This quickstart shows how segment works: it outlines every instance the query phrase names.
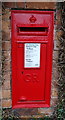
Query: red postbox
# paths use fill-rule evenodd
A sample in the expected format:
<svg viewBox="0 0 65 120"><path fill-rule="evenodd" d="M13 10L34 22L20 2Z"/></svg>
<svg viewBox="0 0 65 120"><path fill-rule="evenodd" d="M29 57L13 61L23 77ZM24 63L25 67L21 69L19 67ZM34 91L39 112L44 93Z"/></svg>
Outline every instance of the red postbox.
<svg viewBox="0 0 65 120"><path fill-rule="evenodd" d="M30 107L28 108L35 107L49 107L50 105L50 98L51 80L52 62L53 41L53 24L54 26L53 17L53 11L48 11L30 10L12 10L12 107L15 108L19 108Z"/></svg>

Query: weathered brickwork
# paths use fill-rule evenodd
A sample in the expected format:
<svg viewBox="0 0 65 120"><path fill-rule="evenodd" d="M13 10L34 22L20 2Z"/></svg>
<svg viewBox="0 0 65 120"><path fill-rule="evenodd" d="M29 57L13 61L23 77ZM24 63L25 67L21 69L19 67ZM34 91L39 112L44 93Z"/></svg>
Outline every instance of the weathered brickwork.
<svg viewBox="0 0 65 120"><path fill-rule="evenodd" d="M33 3L35 2L31 3L21 3L17 2L17 3L12 2L10 3L7 2L2 4L3 6L3 10L2 14L3 12L2 19L2 48L3 62L2 60L3 66L2 70L3 72L2 89L2 107L5 108L11 108L12 106L11 101L12 103L11 92L11 26L10 22L11 10L9 9L14 8L21 8L38 9L51 9L55 10L57 6L56 7L56 3L52 2L46 3ZM22 117L27 117L27 118L31 116L32 113L32 116L36 117L37 115L37 118L41 117L45 115L51 116L54 112L55 109L57 105L58 99L58 64L57 66L58 62L58 56L59 44L58 37L60 37L62 33L62 31L60 30L57 31L57 28L58 30L61 23L61 12L58 10L56 10L55 13L56 17L54 27L54 42L53 59L53 63L52 74L51 93L51 97L50 108L37 108L30 110L32 109L25 109L25 107L23 112L22 113L22 109L16 112L15 110L14 112L14 116L17 112L18 116L20 111L21 114L19 115ZM31 110L31 115L29 111ZM26 114L27 113L29 114Z"/></svg>

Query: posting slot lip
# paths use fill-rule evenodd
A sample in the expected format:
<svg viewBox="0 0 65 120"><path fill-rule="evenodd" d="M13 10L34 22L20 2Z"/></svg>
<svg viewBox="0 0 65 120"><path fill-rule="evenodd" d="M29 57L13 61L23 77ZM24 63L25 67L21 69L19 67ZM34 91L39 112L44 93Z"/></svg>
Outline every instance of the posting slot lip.
<svg viewBox="0 0 65 120"><path fill-rule="evenodd" d="M39 41L41 40L34 42L36 41L31 41L27 40L29 41L16 41L16 43L20 44L24 43L22 44L27 43L40 43L43 44L41 43L46 44L49 42L47 41Z"/></svg>
<svg viewBox="0 0 65 120"><path fill-rule="evenodd" d="M27 26L29 27L25 26L17 26L17 34L20 35L35 35L40 36L38 35L43 35L47 36L48 32L48 26Z"/></svg>

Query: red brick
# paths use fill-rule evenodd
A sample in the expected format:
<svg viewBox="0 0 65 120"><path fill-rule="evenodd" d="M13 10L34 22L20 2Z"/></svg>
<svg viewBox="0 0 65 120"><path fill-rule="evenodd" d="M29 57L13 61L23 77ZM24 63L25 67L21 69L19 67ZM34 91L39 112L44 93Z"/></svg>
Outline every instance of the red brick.
<svg viewBox="0 0 65 120"><path fill-rule="evenodd" d="M2 89L0 87L0 100L2 97Z"/></svg>
<svg viewBox="0 0 65 120"><path fill-rule="evenodd" d="M0 1L0 15L2 12L2 3Z"/></svg>
<svg viewBox="0 0 65 120"><path fill-rule="evenodd" d="M11 88L10 81L6 80L8 81L4 81L2 86L2 90L6 90Z"/></svg>
<svg viewBox="0 0 65 120"><path fill-rule="evenodd" d="M3 20L2 23L2 31L6 33L6 34L11 32L10 31L10 29L9 31L10 25L10 21L7 21Z"/></svg>
<svg viewBox="0 0 65 120"><path fill-rule="evenodd" d="M48 115L52 115L54 111L54 109L52 108L38 108L38 113L41 114Z"/></svg>
<svg viewBox="0 0 65 120"><path fill-rule="evenodd" d="M2 44L2 50L6 50L4 51L9 50L11 49L11 42L9 41L4 41Z"/></svg>
<svg viewBox="0 0 65 120"><path fill-rule="evenodd" d="M54 2L27 2L26 4L27 8L31 8L40 9L55 9L57 7L55 5L57 4Z"/></svg>
<svg viewBox="0 0 65 120"><path fill-rule="evenodd" d="M54 40L54 50L59 50L59 43L58 39L56 40Z"/></svg>
<svg viewBox="0 0 65 120"><path fill-rule="evenodd" d="M57 29L60 29L61 27L61 20L56 20Z"/></svg>
<svg viewBox="0 0 65 120"><path fill-rule="evenodd" d="M59 83L58 84L58 80L52 80L52 85L51 83L52 87L53 88L57 88Z"/></svg>
<svg viewBox="0 0 65 120"><path fill-rule="evenodd" d="M59 75L58 70L57 68L53 68L52 71L52 78L53 80L57 80Z"/></svg>
<svg viewBox="0 0 65 120"><path fill-rule="evenodd" d="M23 2L17 2L16 5L18 8L24 8L25 3Z"/></svg>
<svg viewBox="0 0 65 120"><path fill-rule="evenodd" d="M2 90L2 99L7 99L11 98L11 91L9 90Z"/></svg>
<svg viewBox="0 0 65 120"><path fill-rule="evenodd" d="M11 10L7 9L6 9L3 11L2 20L6 21L10 20L11 12Z"/></svg>
<svg viewBox="0 0 65 120"><path fill-rule="evenodd" d="M54 49L53 54L53 60L56 60L57 62L58 58L58 51L55 51Z"/></svg>
<svg viewBox="0 0 65 120"><path fill-rule="evenodd" d="M56 18L59 22L61 18L61 9L57 9L56 12Z"/></svg>
<svg viewBox="0 0 65 120"><path fill-rule="evenodd" d="M33 108L28 109L30 108L23 108L21 109L15 109L14 112L17 117L20 116L26 116L37 115L38 111L38 109L36 107L35 109Z"/></svg>
<svg viewBox="0 0 65 120"><path fill-rule="evenodd" d="M58 100L57 98L51 98L50 105L50 107L54 107L57 106Z"/></svg>
<svg viewBox="0 0 65 120"><path fill-rule="evenodd" d="M11 107L11 99L7 99L9 100L2 100L2 107L5 108Z"/></svg>
<svg viewBox="0 0 65 120"><path fill-rule="evenodd" d="M1 110L2 107L2 100L0 99L0 110ZM0 111L1 112L1 111ZM0 113L1 114L1 113Z"/></svg>
<svg viewBox="0 0 65 120"><path fill-rule="evenodd" d="M51 91L51 96L54 97L58 97L58 89L56 88L53 89L53 87Z"/></svg>
<svg viewBox="0 0 65 120"><path fill-rule="evenodd" d="M56 34L58 40L63 33L63 31L62 30L58 30L58 31ZM59 42L59 44L60 44L60 43Z"/></svg>
<svg viewBox="0 0 65 120"><path fill-rule="evenodd" d="M2 61L1 60L2 58L0 54L0 74L2 73L1 69L2 71ZM1 49L0 51L1 53Z"/></svg>
<svg viewBox="0 0 65 120"><path fill-rule="evenodd" d="M3 80L6 81L10 81L11 79L11 73L9 72L4 72L3 75Z"/></svg>
<svg viewBox="0 0 65 120"><path fill-rule="evenodd" d="M5 60L10 60L11 58L11 52L9 51L5 52L7 51L3 51L2 55L4 56Z"/></svg>
<svg viewBox="0 0 65 120"><path fill-rule="evenodd" d="M11 66L10 61L4 61L3 66L3 70L6 71L10 71L11 70Z"/></svg>
<svg viewBox="0 0 65 120"><path fill-rule="evenodd" d="M7 8L11 8L15 7L15 2L3 2L4 7Z"/></svg>
<svg viewBox="0 0 65 120"><path fill-rule="evenodd" d="M53 65L52 63L53 67L52 65L53 69L56 69L57 67L57 63L58 59L57 58L58 56L53 57L56 59L54 60L53 61Z"/></svg>
<svg viewBox="0 0 65 120"><path fill-rule="evenodd" d="M2 34L2 41L10 40L9 41L11 40L11 31L10 31L7 33L3 31Z"/></svg>

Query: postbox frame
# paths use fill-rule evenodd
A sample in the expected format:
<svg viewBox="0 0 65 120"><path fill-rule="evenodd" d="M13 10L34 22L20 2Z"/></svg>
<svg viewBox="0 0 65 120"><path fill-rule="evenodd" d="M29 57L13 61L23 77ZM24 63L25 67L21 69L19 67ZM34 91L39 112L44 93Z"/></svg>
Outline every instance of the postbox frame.
<svg viewBox="0 0 65 120"><path fill-rule="evenodd" d="M29 108L34 107L32 108L39 107L50 107L50 103L51 89L51 80L52 74L51 76L52 70L52 60L53 46L53 33L54 19L54 12L52 11L33 10L12 10L11 15L12 16L11 21L12 21L11 23L12 27L11 31L12 35L10 36L12 36L12 40L11 44L12 48L11 52L12 56L11 59L12 57L12 106L13 110L15 108ZM35 43L47 44L46 48L47 56L49 53L49 57L46 58L46 65L48 66L45 75L46 73L45 77L46 75L45 88L45 99L44 101L36 102L32 102L34 101L28 102L16 103L16 101L17 97L15 93L17 92L17 89L15 89L16 87L15 82L16 84L16 77L17 79L16 75L17 71L16 70L16 63L17 65L16 61L17 57L16 53L17 55L16 51L17 53L16 48L17 50L16 46L16 41L14 41L14 31L15 33L13 26L14 28L13 24L15 24L15 20L13 18L13 14L17 13L22 13L20 14L24 13L28 14L26 13L31 13L35 14L33 13L39 14L37 13L42 14L50 14L52 16L52 20L50 21L52 21L52 25L51 30L52 28L52 32L50 36L51 41L50 39L50 43L49 45L49 41L45 40L43 40L44 39L40 37L42 36L39 37L39 40L36 41L36 37L34 41L34 37L32 35L32 40L29 42L29 39L26 40L28 41L24 40L24 42L19 40L18 42L17 40L17 43ZM42 40L41 42L40 43L40 39L43 39ZM50 58L50 59L47 58L51 57Z"/></svg>

